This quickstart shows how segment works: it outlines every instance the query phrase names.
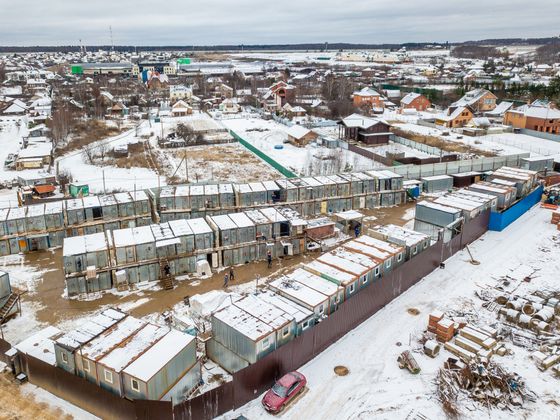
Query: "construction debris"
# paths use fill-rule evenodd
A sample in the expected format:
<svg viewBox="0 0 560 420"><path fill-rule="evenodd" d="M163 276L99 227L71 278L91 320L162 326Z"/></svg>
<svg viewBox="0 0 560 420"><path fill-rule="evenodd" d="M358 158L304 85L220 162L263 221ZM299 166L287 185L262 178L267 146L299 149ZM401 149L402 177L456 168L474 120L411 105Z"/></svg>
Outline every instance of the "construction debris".
<svg viewBox="0 0 560 420"><path fill-rule="evenodd" d="M437 341L433 340L428 340L424 343L423 350L424 348L424 353L430 357L434 358L439 354L441 347L439 343Z"/></svg>
<svg viewBox="0 0 560 420"><path fill-rule="evenodd" d="M418 374L421 370L418 364L410 352L411 351L405 350L407 351L402 352L397 359L398 364L401 369L407 368L412 374Z"/></svg>
<svg viewBox="0 0 560 420"><path fill-rule="evenodd" d="M523 380L518 374L508 372L501 366L492 362L486 362L482 359L476 358L465 364L450 357L439 371L436 382L437 386L437 394L445 410L449 415L458 416L458 410L457 402L460 392L488 408L495 407L502 410L520 406L529 401L536 401L536 395L527 389Z"/></svg>

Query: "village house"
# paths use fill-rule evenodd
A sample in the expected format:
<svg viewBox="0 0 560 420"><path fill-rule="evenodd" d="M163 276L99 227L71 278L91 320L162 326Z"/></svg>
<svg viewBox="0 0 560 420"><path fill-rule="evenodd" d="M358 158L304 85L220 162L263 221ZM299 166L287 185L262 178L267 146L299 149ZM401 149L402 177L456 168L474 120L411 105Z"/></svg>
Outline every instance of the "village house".
<svg viewBox="0 0 560 420"><path fill-rule="evenodd" d="M349 140L353 140L362 142L368 145L387 144L392 136L391 127L388 123L380 119L372 118L358 114L352 114L339 122L339 138L343 138Z"/></svg>
<svg viewBox="0 0 560 420"><path fill-rule="evenodd" d="M473 118L473 113L468 107L460 106L455 108L451 107L449 108L446 113L440 114L435 118L435 124L449 128L454 128L463 127L470 123Z"/></svg>
<svg viewBox="0 0 560 420"><path fill-rule="evenodd" d="M181 100L189 100L192 96L192 88L188 87L184 85L169 85L169 98L171 102L175 102Z"/></svg>
<svg viewBox="0 0 560 420"><path fill-rule="evenodd" d="M418 93L411 92L406 95L401 99L400 104L400 108L401 112L405 109L414 109L417 111L425 111L431 106L431 102L423 95Z"/></svg>
<svg viewBox="0 0 560 420"><path fill-rule="evenodd" d="M236 113L240 112L241 108L239 104L234 100L230 98L226 98L221 102L219 106L219 110L224 113Z"/></svg>
<svg viewBox="0 0 560 420"><path fill-rule="evenodd" d="M300 125L293 125L287 130L288 138L289 142L297 146L302 147L306 146L309 143L317 139L319 135L313 131L306 128Z"/></svg>
<svg viewBox="0 0 560 420"><path fill-rule="evenodd" d="M524 105L518 108L508 110L504 116L504 124L516 128L527 129L547 133L560 135L560 111L554 108L529 105Z"/></svg>
<svg viewBox="0 0 560 420"><path fill-rule="evenodd" d="M373 89L369 87L365 87L360 90L353 93L353 103L355 107L361 108L366 106L369 108L384 108L384 102L382 96L378 92Z"/></svg>
<svg viewBox="0 0 560 420"><path fill-rule="evenodd" d="M487 90L483 89L475 89L468 92L460 99L451 105L450 108L469 107L473 113L482 113L486 112L491 111L496 108L496 102L497 98L494 94Z"/></svg>
<svg viewBox="0 0 560 420"><path fill-rule="evenodd" d="M283 106L287 103L294 102L296 95L296 90L294 86L283 81L280 81L275 83L271 86L267 90L262 97L261 104L262 107L270 111L281 110Z"/></svg>
<svg viewBox="0 0 560 420"><path fill-rule="evenodd" d="M171 106L171 115L174 117L181 117L189 115L193 113L192 107L182 100L180 100Z"/></svg>

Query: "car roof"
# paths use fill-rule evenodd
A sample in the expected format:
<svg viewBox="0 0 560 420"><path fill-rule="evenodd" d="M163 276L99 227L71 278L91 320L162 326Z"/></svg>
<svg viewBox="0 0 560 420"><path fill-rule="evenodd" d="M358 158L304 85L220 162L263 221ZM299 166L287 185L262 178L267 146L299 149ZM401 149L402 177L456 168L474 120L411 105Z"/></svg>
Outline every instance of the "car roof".
<svg viewBox="0 0 560 420"><path fill-rule="evenodd" d="M300 378L296 372L291 372L286 374L276 382L285 387L288 387L292 385L296 382L300 380Z"/></svg>

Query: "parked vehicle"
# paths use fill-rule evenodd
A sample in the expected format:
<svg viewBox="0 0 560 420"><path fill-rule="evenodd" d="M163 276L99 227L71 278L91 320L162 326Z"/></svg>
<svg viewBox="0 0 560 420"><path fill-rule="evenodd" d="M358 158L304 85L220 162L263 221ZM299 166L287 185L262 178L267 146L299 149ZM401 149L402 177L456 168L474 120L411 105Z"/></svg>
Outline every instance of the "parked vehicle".
<svg viewBox="0 0 560 420"><path fill-rule="evenodd" d="M285 406L297 396L305 388L307 381L304 375L296 371L288 373L278 380L268 392L263 396L262 403L266 410L272 413L278 413L283 410Z"/></svg>

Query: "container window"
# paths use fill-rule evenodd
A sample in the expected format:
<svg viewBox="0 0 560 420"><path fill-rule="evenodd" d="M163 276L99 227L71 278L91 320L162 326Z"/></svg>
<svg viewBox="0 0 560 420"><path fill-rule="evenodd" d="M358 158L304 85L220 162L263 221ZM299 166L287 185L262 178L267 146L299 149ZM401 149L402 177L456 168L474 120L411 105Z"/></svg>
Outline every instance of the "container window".
<svg viewBox="0 0 560 420"><path fill-rule="evenodd" d="M84 359L83 361L84 371L89 372L90 372L90 364L89 360Z"/></svg>
<svg viewBox="0 0 560 420"><path fill-rule="evenodd" d="M262 349L265 350L269 348L270 346L270 340L268 337L266 338L262 341Z"/></svg>
<svg viewBox="0 0 560 420"><path fill-rule="evenodd" d="M377 267L375 269L375 276L379 276L380 274L380 269L381 268Z"/></svg>
<svg viewBox="0 0 560 420"><path fill-rule="evenodd" d="M287 327L285 327L282 332L283 337L286 337L289 333L289 328Z"/></svg>
<svg viewBox="0 0 560 420"><path fill-rule="evenodd" d="M306 322L303 322L302 326L302 330L305 330L309 325L308 321L304 321Z"/></svg>
<svg viewBox="0 0 560 420"><path fill-rule="evenodd" d="M418 247L415 245L413 249L413 250L412 254L415 255L416 255L416 254L418 251Z"/></svg>
<svg viewBox="0 0 560 420"><path fill-rule="evenodd" d="M104 370L104 377L105 381L112 384L113 382L113 377L112 372L105 369Z"/></svg>
<svg viewBox="0 0 560 420"><path fill-rule="evenodd" d="M362 283L365 284L368 282L367 276L362 276Z"/></svg>
<svg viewBox="0 0 560 420"><path fill-rule="evenodd" d="M388 270L391 266L391 259L387 259L389 260L386 260L385 265L385 266Z"/></svg>
<svg viewBox="0 0 560 420"><path fill-rule="evenodd" d="M402 261L403 255L402 253L399 253L397 257L397 261L400 262Z"/></svg>
<svg viewBox="0 0 560 420"><path fill-rule="evenodd" d="M354 283L350 285L349 290L350 293L353 293L355 289L355 285Z"/></svg>
<svg viewBox="0 0 560 420"><path fill-rule="evenodd" d="M62 352L61 354L61 358L64 363L67 364L68 362L68 357L66 353Z"/></svg>
<svg viewBox="0 0 560 420"><path fill-rule="evenodd" d="M131 377L131 386L132 390L139 392L140 390L139 386L139 382L135 379L132 379Z"/></svg>

